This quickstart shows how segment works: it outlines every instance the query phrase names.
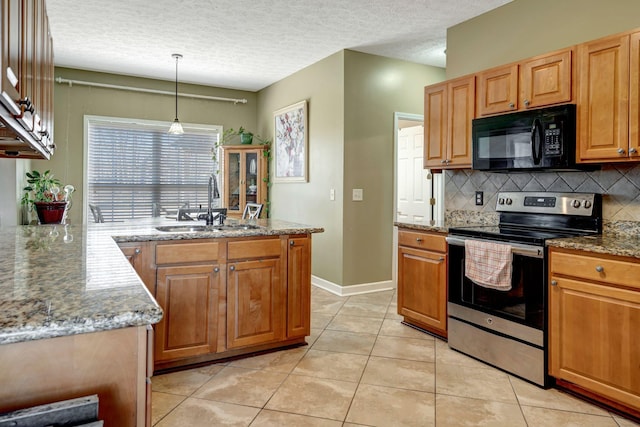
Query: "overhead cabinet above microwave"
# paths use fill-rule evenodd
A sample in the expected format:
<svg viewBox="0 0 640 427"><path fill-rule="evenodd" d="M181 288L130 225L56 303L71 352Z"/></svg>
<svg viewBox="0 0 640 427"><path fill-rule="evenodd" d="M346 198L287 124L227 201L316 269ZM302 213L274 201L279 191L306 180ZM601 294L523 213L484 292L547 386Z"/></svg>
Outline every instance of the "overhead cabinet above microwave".
<svg viewBox="0 0 640 427"><path fill-rule="evenodd" d="M477 117L536 108L551 105L571 102L573 98L572 91L573 72L572 63L573 49L567 49L536 57L524 61L488 70L478 73Z"/></svg>
<svg viewBox="0 0 640 427"><path fill-rule="evenodd" d="M54 72L53 47L44 0L0 0L1 15L0 20L1 41L0 46L0 151L0 157L15 157L49 159L54 150L53 135L53 88Z"/></svg>

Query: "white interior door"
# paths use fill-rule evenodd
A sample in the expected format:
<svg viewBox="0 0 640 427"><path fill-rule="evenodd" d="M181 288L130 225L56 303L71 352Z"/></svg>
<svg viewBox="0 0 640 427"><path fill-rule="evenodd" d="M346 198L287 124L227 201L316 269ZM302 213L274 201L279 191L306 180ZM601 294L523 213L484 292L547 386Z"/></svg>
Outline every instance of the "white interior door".
<svg viewBox="0 0 640 427"><path fill-rule="evenodd" d="M423 135L424 129L422 125L405 127L398 130L398 140L396 169L397 173L397 201L396 220L412 222L416 221L427 222L431 220L431 211L429 201L431 197L431 184L427 177L429 171L423 168L423 161L424 153L423 148L424 142Z"/></svg>

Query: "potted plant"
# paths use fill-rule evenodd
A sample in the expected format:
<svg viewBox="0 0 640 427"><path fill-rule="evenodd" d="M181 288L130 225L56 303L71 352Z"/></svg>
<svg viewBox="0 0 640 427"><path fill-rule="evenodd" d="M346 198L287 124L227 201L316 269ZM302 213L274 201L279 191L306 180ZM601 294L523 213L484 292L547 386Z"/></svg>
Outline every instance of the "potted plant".
<svg viewBox="0 0 640 427"><path fill-rule="evenodd" d="M226 145L230 143L234 140L236 136L240 138L239 139L241 144L251 144L253 140L253 133L246 130L241 126L237 131L232 128L230 128L224 131L222 140L221 144Z"/></svg>
<svg viewBox="0 0 640 427"><path fill-rule="evenodd" d="M22 205L26 205L29 211L36 210L40 224L57 224L61 223L68 206L70 196L73 191L73 186L67 184L61 192L61 182L48 170L43 173L35 170L26 173L27 181L28 185L23 188L24 193L21 201Z"/></svg>

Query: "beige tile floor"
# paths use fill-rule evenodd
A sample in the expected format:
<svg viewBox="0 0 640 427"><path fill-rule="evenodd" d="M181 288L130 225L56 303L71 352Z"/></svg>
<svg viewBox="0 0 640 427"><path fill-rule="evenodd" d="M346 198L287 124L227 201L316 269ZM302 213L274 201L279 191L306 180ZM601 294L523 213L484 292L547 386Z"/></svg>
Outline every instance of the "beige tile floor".
<svg viewBox="0 0 640 427"><path fill-rule="evenodd" d="M395 293L390 291L341 298L314 286L312 290L312 333L306 346L153 377L152 413L154 426L279 426L336 426L479 426L593 426L630 427L636 424L554 389L544 390L454 351L445 342L401 324L396 312Z"/></svg>

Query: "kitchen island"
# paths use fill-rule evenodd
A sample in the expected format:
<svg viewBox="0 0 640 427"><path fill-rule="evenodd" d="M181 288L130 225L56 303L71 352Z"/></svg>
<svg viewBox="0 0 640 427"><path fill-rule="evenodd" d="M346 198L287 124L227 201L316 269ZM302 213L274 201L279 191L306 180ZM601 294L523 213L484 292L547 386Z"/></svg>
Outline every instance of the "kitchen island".
<svg viewBox="0 0 640 427"><path fill-rule="evenodd" d="M286 252L295 258L297 239L323 229L273 221L260 221L257 228L231 228L206 232L160 232L156 226L185 224L158 218L127 223L93 224L86 226L57 225L0 228L0 385L0 412L76 397L97 394L100 400L100 417L109 425L129 426L146 424L150 401L150 385L148 381L153 369L153 333L150 326L163 319L163 311L134 269L137 253L133 252L128 263L119 246L141 245L147 248L166 245L162 267L171 289L177 283L168 268L180 268L171 257L174 245L199 244L198 248L210 248L213 243L230 247L230 251L216 253L233 256L234 250L253 247L242 242L249 240L277 240L281 254L286 243L291 246ZM270 270L278 280L282 280L286 262L252 260L248 257L241 260L274 267ZM189 268L203 263L196 256L195 260L183 260ZM197 296L200 288L196 277L193 288ZM240 246L229 246L231 240L238 241ZM184 309L173 313L189 313L194 310ZM249 348L240 341L239 348ZM212 254L206 250L196 254Z"/></svg>

